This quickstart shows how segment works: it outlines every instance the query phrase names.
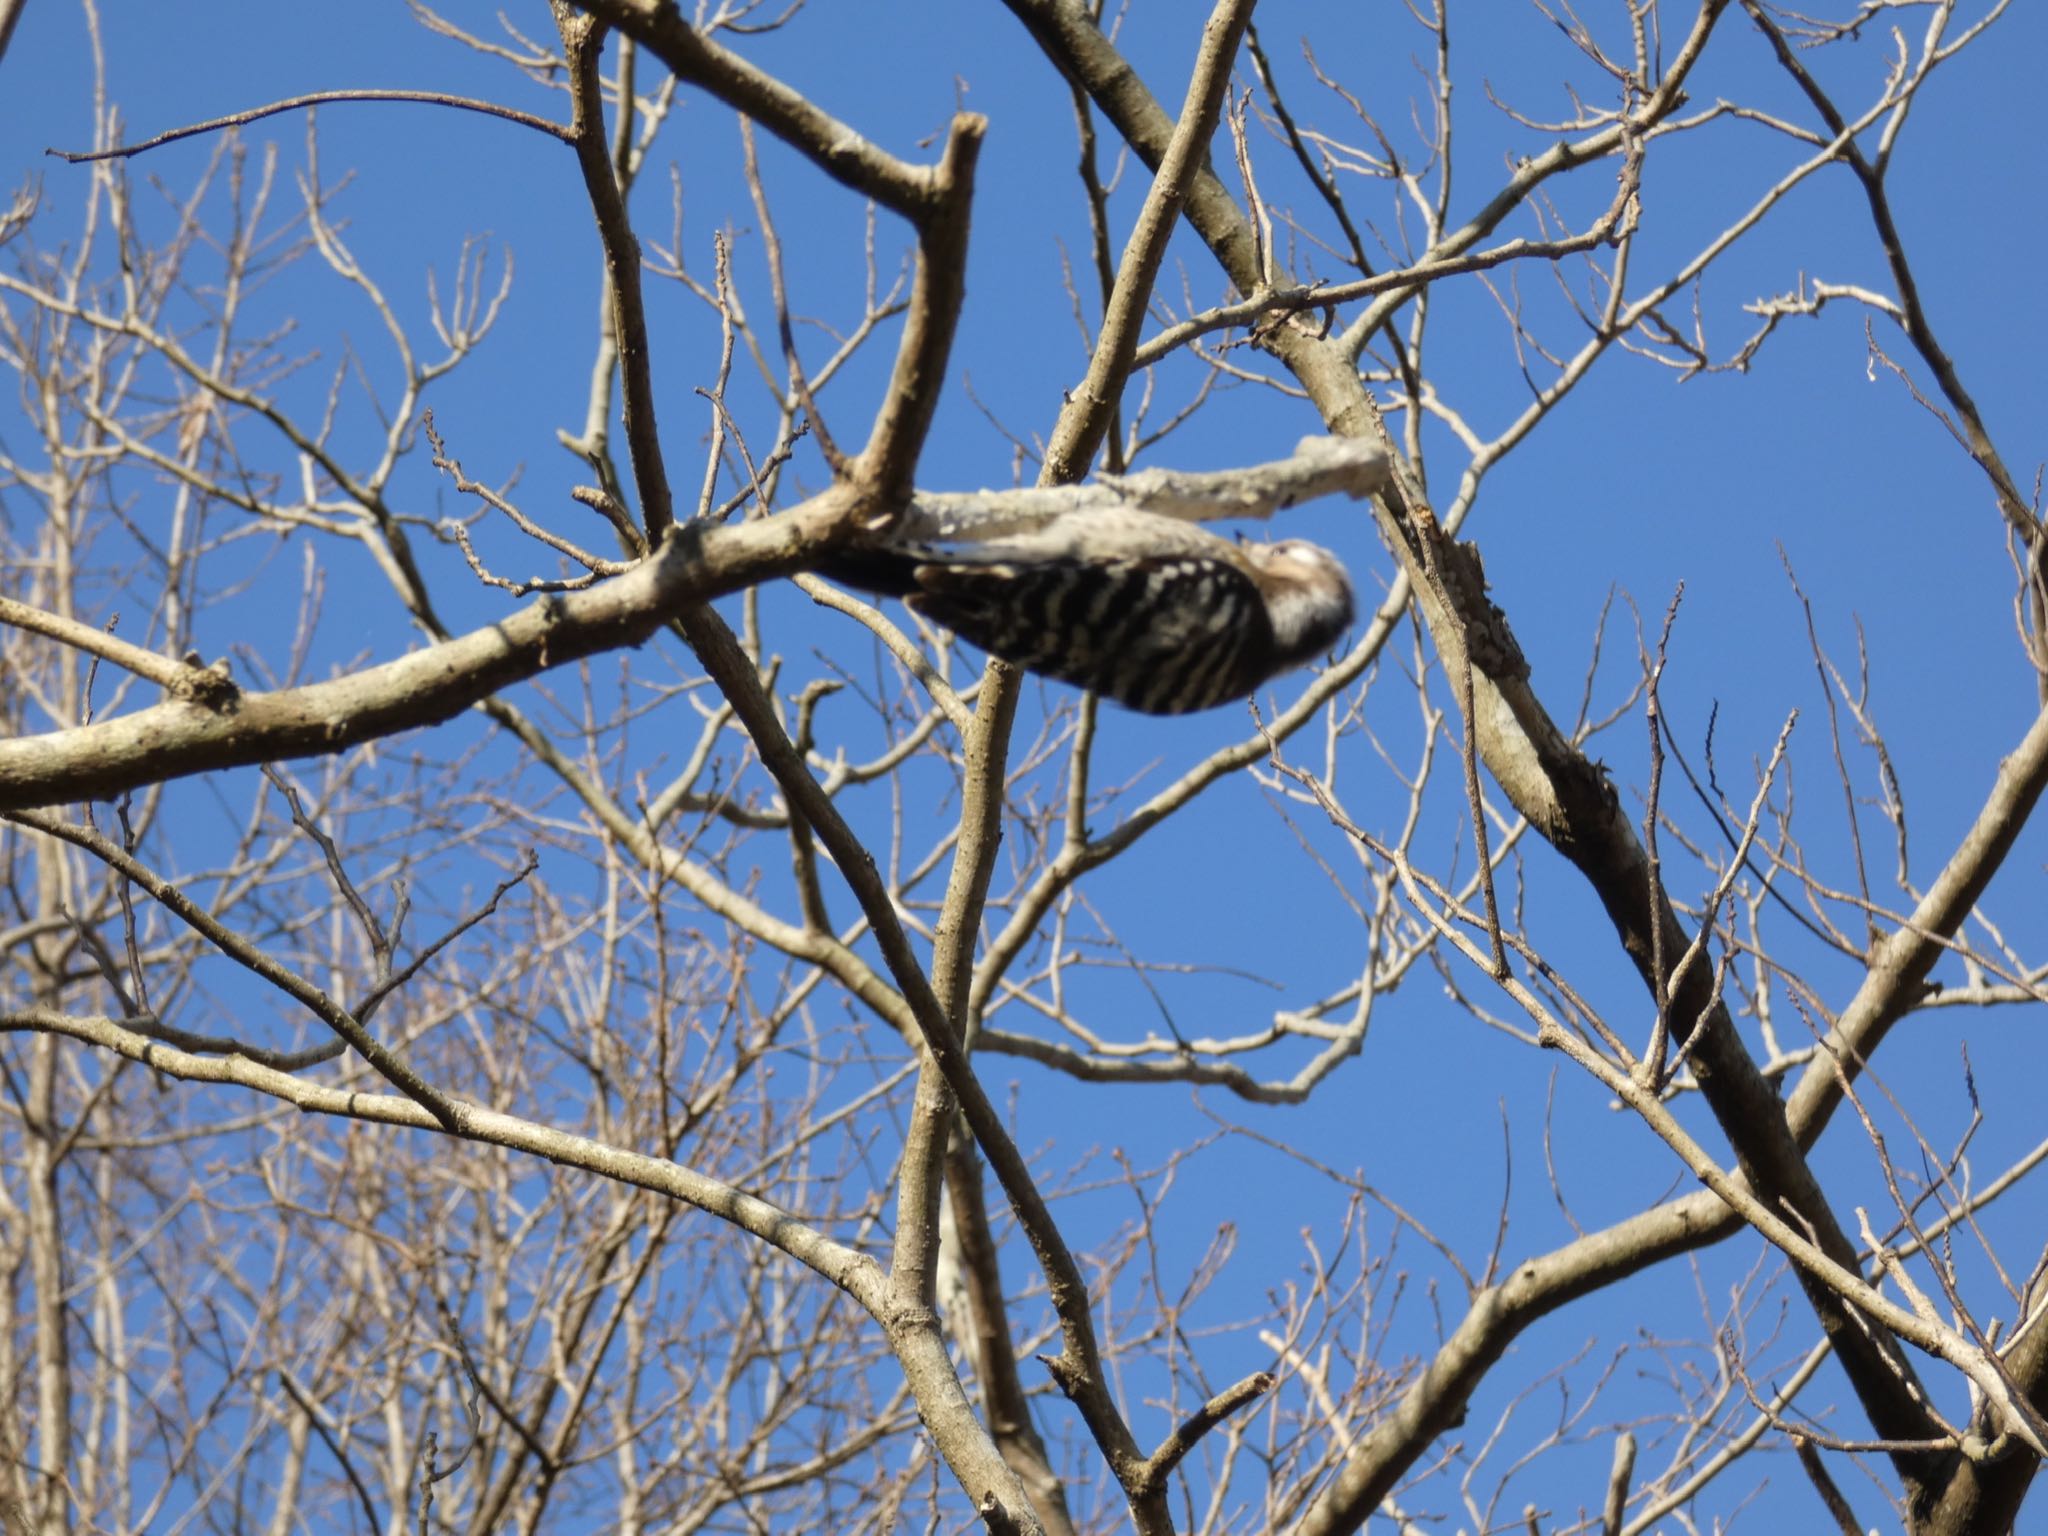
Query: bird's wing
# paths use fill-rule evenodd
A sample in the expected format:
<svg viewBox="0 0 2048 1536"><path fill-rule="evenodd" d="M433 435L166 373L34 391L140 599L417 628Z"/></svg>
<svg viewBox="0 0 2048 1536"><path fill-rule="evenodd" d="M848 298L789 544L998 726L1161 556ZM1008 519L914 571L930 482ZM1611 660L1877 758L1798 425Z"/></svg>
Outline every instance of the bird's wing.
<svg viewBox="0 0 2048 1536"><path fill-rule="evenodd" d="M895 537L851 544L819 560L813 569L831 579L864 591L905 598L921 588L915 574L920 567L1054 567L1166 557L1186 557L1229 564L1236 559L1233 544L1184 521L1122 508L1049 516L1034 526L1010 520L981 521L963 516L918 538Z"/></svg>
<svg viewBox="0 0 2048 1536"><path fill-rule="evenodd" d="M1172 714L1207 707L1241 693L1240 681L1270 647L1270 627L1255 583L1235 560L1203 554L1106 557L1093 539L1084 558L1048 558L1044 547L1032 547L1029 559L1001 559L994 546L977 547L970 561L953 554L917 567L918 591L910 606L980 647L1028 669L1095 691L1143 712Z"/></svg>

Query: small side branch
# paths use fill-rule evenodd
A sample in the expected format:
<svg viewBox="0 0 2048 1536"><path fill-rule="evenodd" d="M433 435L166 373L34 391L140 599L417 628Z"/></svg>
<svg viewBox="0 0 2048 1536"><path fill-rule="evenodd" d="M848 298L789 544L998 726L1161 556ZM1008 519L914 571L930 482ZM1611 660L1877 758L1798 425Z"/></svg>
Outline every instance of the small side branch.
<svg viewBox="0 0 2048 1536"><path fill-rule="evenodd" d="M1603 1509L1602 1536L1620 1536L1637 1453L1637 1444L1633 1434L1625 1430L1617 1438Z"/></svg>
<svg viewBox="0 0 2048 1536"><path fill-rule="evenodd" d="M1211 1398L1177 1426L1160 1446L1138 1469L1134 1477L1134 1493L1151 1494L1162 1489L1166 1480L1205 1435L1238 1411L1272 1390L1277 1380L1270 1372L1260 1371L1248 1376Z"/></svg>
<svg viewBox="0 0 2048 1536"><path fill-rule="evenodd" d="M191 661L177 661L115 637L112 633L13 599L0 597L0 623L50 638L111 663L163 688L172 698L194 702L216 711L231 707L238 691L227 672L225 661L206 668Z"/></svg>
<svg viewBox="0 0 2048 1536"><path fill-rule="evenodd" d="M920 240L910 299L888 389L860 461L860 474L873 492L890 501L908 492L939 401L965 295L968 238L977 162L988 124L984 116L962 112L953 118L940 162L929 173L929 203L916 223Z"/></svg>

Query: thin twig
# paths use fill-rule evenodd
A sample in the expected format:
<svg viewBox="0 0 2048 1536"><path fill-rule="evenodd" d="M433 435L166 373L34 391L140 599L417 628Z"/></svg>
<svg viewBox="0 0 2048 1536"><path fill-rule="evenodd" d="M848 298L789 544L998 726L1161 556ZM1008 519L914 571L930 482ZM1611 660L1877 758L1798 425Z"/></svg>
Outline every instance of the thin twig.
<svg viewBox="0 0 2048 1536"><path fill-rule="evenodd" d="M74 164L131 157L187 138L233 128L296 109L351 102L400 102L443 106L500 118L541 132L566 143L574 143L571 131L542 117L486 101L438 92L375 88L359 88L308 93L168 131L135 144L84 152L46 148L45 153Z"/></svg>

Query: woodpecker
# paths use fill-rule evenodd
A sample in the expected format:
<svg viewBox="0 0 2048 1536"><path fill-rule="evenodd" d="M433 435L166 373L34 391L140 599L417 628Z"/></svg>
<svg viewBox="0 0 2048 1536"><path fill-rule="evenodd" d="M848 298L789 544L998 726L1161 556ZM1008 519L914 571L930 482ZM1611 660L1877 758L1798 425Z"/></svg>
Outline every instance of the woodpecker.
<svg viewBox="0 0 2048 1536"><path fill-rule="evenodd" d="M972 643L1033 672L1091 690L1146 714L1182 714L1243 698L1269 679L1329 650L1353 621L1355 600L1346 570L1330 551L1297 539L1267 545L1235 543L1177 518L1126 508L1091 508L1051 516L1037 526L979 538L967 531L922 542L869 546L833 563L826 572L853 585L905 598L908 606Z"/></svg>

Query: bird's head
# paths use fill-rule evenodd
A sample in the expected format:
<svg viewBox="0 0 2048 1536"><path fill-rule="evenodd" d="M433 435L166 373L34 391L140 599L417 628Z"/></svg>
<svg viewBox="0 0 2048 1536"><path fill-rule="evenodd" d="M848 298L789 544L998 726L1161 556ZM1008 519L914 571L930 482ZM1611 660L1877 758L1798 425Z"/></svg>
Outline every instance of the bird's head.
<svg viewBox="0 0 2048 1536"><path fill-rule="evenodd" d="M1354 620L1354 597L1348 573L1333 552L1302 540L1287 540L1269 545L1246 544L1241 551L1252 570L1265 599L1274 632L1276 650L1288 666L1300 663L1330 649Z"/></svg>

